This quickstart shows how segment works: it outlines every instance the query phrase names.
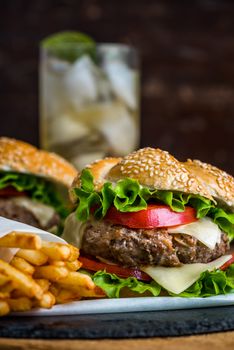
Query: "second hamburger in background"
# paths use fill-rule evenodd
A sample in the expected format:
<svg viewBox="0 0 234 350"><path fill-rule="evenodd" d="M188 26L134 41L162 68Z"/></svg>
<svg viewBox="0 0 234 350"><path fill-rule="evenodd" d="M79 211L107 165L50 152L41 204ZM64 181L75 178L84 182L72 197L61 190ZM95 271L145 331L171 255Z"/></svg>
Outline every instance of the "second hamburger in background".
<svg viewBox="0 0 234 350"><path fill-rule="evenodd" d="M67 193L68 189L77 173L76 169L69 163L62 158L55 154L40 150L29 144L21 141L4 137L0 137L0 216L15 220L50 231L56 234L61 233L64 220L71 210L71 205Z"/></svg>

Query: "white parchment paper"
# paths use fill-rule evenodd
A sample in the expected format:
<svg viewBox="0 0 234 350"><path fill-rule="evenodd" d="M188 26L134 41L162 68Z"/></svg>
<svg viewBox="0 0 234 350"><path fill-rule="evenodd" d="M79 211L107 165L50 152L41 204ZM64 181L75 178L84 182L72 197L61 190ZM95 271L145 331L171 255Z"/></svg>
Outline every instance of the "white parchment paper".
<svg viewBox="0 0 234 350"><path fill-rule="evenodd" d="M17 222L19 221L10 220L0 216L0 237L2 237L12 232L12 231L19 232L30 233L34 233L38 235L44 240L53 242L57 242L66 243L63 239L46 231L37 228L23 223ZM1 248L0 246L0 259L1 259L7 262L10 262L11 260L18 250L19 249L11 248Z"/></svg>

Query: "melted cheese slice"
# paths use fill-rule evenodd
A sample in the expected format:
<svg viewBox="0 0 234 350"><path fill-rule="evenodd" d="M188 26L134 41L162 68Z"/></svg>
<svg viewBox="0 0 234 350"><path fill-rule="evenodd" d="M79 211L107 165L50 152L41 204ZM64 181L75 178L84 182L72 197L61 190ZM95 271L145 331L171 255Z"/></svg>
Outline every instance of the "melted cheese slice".
<svg viewBox="0 0 234 350"><path fill-rule="evenodd" d="M170 234L177 233L185 234L190 235L194 237L205 245L209 248L213 250L218 242L219 244L221 240L221 235L222 233L218 226L209 218L203 218L195 222L185 225L177 226L179 227L168 228L168 231Z"/></svg>
<svg viewBox="0 0 234 350"><path fill-rule="evenodd" d="M31 199L27 197L13 197L11 199L13 203L26 209L32 213L39 222L42 227L46 227L48 223L52 218L55 213L56 213L53 207L44 204L39 202L34 201Z"/></svg>
<svg viewBox="0 0 234 350"><path fill-rule="evenodd" d="M153 266L142 267L141 270L145 272L155 280L156 282L167 290L175 294L178 294L184 291L199 279L201 273L205 271L211 271L216 269L220 267L230 259L233 255L225 255L211 262L206 264L200 263L189 264L185 264L179 267L159 267L161 266L151 267Z"/></svg>
<svg viewBox="0 0 234 350"><path fill-rule="evenodd" d="M64 230L62 236L63 239L70 243L74 245L78 248L81 248L82 240L84 232L85 226L86 228L86 223L83 223L78 220L75 212L73 212L66 218L64 226Z"/></svg>

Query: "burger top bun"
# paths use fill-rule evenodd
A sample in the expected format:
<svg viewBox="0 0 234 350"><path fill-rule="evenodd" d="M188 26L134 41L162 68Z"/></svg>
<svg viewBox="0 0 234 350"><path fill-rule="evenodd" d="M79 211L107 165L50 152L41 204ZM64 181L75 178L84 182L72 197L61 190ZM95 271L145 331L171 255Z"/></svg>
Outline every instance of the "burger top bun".
<svg viewBox="0 0 234 350"><path fill-rule="evenodd" d="M108 181L108 174L111 169L123 159L121 158L106 158L94 162L86 167L85 169L89 169L92 174L94 179L95 191L100 191L104 183ZM78 173L76 177L74 179L71 187L69 192L72 203L76 203L77 199L76 194L75 196L74 190L75 188L79 188L81 186L80 173Z"/></svg>
<svg viewBox="0 0 234 350"><path fill-rule="evenodd" d="M138 180L141 185L154 189L163 190L170 190L184 192L186 193L199 194L204 197L212 199L211 195L204 184L191 172L186 168L185 164L180 162L167 152L159 149L147 148L143 148L125 157L114 167L110 170L107 176L107 179L115 182L126 177Z"/></svg>
<svg viewBox="0 0 234 350"><path fill-rule="evenodd" d="M185 164L187 169L195 175L203 184L208 190L210 194L214 199L223 204L229 207L234 211L234 178L230 175L214 166L210 165L211 164L204 163L198 160L191 160L189 158Z"/></svg>
<svg viewBox="0 0 234 350"><path fill-rule="evenodd" d="M64 185L68 187L70 186L74 178L77 174L77 170L69 163L65 159L55 154L40 150L29 144L21 141L4 137L0 137L0 171L14 171L16 172L30 174L47 178Z"/></svg>
<svg viewBox="0 0 234 350"><path fill-rule="evenodd" d="M86 167L92 173L94 180L95 190L99 191L105 182L110 181L115 184L119 179L130 178L138 180L141 185L153 189L178 191L190 194L197 194L206 198L219 201L225 204L232 209L234 209L234 181L233 177L218 169L210 165L197 161L180 162L167 152L159 149L149 148L144 148L130 154L123 158L107 158L93 163ZM70 192L74 203L76 199L73 189L81 186L80 179L80 174L74 180Z"/></svg>

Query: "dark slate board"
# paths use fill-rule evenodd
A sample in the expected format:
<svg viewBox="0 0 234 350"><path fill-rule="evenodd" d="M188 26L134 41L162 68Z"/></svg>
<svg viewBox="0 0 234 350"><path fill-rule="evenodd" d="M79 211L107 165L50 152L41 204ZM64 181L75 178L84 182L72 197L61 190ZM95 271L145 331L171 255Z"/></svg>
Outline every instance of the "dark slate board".
<svg viewBox="0 0 234 350"><path fill-rule="evenodd" d="M180 336L184 335L199 334L223 331L234 330L234 306L230 307L224 307L197 309L193 309L170 311L159 311L111 314L86 315L51 317L9 317L1 318L0 323L0 337L21 338L39 338L48 339L52 338L67 339L74 339L81 338L85 339L118 338L132 338Z"/></svg>

